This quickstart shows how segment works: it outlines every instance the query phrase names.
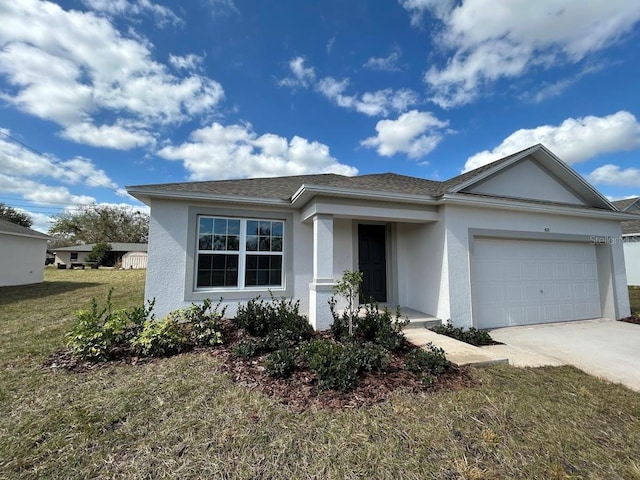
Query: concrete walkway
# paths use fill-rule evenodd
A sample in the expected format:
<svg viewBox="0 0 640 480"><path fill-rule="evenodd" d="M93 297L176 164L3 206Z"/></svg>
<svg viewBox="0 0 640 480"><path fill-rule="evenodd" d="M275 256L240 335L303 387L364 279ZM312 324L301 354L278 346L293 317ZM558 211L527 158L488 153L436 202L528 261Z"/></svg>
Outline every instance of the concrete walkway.
<svg viewBox="0 0 640 480"><path fill-rule="evenodd" d="M450 361L458 365L486 366L501 363L508 363L507 357L497 352L486 351L477 347L443 335L437 334L425 328L405 328L404 333L407 340L417 346L422 347L429 343L441 348L445 351L446 358Z"/></svg>

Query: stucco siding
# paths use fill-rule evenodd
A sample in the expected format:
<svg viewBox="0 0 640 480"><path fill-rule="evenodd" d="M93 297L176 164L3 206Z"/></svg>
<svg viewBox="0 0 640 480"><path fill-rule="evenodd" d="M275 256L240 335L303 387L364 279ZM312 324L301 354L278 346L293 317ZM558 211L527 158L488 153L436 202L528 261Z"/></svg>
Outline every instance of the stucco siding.
<svg viewBox="0 0 640 480"><path fill-rule="evenodd" d="M398 224L397 231L397 262L399 302L401 306L417 310L441 318L448 316L448 295L446 277L445 259L443 253L445 233L443 221L426 224Z"/></svg>
<svg viewBox="0 0 640 480"><path fill-rule="evenodd" d="M69 268L72 261L71 256L72 252L68 251L60 251L56 252L55 259L55 265L62 264L67 265ZM73 260L73 262L85 262L87 257L90 252L77 252L77 259Z"/></svg>
<svg viewBox="0 0 640 480"><path fill-rule="evenodd" d="M582 201L536 163L530 160L525 160L493 177L486 180L473 187L469 192L517 198L525 198L574 204L583 205Z"/></svg>
<svg viewBox="0 0 640 480"><path fill-rule="evenodd" d="M198 213L211 214L212 208L224 215L245 218L249 212L251 218L260 218L264 216L283 215L282 210L271 209L229 208L221 209L220 205L199 204L155 199L151 202L151 209L149 235L149 249L145 295L147 300L155 297L155 312L160 318L175 309L188 307L192 303L198 303L203 298L210 298L215 304L221 297L229 315L235 315L239 303L243 303L259 295L268 298L270 289L264 287L261 292L233 290L207 290L194 293L193 286L193 279L195 264L195 219ZM301 223L298 213L286 212L290 220L286 222L286 229L292 229L290 245L285 245L285 256L292 256L293 270L285 272L285 281L287 292L284 296L300 299L300 310L305 313L309 307L309 285L312 280L312 226ZM273 288L274 295L280 297L282 289Z"/></svg>
<svg viewBox="0 0 640 480"><path fill-rule="evenodd" d="M552 240L575 239L579 241L593 241L603 261L608 261L612 269L606 279L601 279L601 292L607 292L606 280L612 281L615 300L606 312L610 316L623 316L629 312L629 301L625 278L625 268L622 247L620 222L613 220L574 217L567 215L552 215L545 213L516 212L512 211L482 208L464 208L449 205L446 209L447 221L447 256L449 265L451 320L454 326L473 327L473 314L470 263L470 257L473 253L473 239L475 234L490 235L497 237L527 238L533 240ZM601 272L606 276L608 272Z"/></svg>
<svg viewBox="0 0 640 480"><path fill-rule="evenodd" d="M627 240L623 246L627 278L627 285L640 286L640 240L636 236L636 241Z"/></svg>
<svg viewBox="0 0 640 480"><path fill-rule="evenodd" d="M46 239L38 239L21 236L4 234L0 233L0 286L22 285L42 282L44 274L44 267L47 243Z"/></svg>

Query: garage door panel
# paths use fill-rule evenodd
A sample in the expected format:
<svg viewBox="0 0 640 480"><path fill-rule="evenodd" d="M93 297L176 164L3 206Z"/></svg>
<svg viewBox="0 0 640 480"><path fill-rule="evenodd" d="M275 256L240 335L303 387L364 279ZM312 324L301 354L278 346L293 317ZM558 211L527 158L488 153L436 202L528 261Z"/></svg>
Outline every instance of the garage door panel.
<svg viewBox="0 0 640 480"><path fill-rule="evenodd" d="M474 321L477 326L483 328L596 318L601 315L595 246L589 244L501 239L475 239L472 266L474 301Z"/></svg>

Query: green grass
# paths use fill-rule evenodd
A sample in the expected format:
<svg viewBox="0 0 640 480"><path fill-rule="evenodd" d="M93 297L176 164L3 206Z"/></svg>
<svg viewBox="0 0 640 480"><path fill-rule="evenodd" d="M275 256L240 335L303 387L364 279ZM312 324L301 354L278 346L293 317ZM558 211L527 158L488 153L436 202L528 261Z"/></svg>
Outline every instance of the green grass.
<svg viewBox="0 0 640 480"><path fill-rule="evenodd" d="M102 302L113 285L115 307L133 306L142 302L143 271L47 270L44 285L0 289L0 478L307 478L398 478L409 479L436 478L609 478L640 479L640 395L620 386L606 383L572 368L517 369L506 366L476 370L482 385L473 389L422 395L399 394L375 408L341 412L316 410L298 413L232 382L207 352L185 354L138 366L118 365L77 375L40 367L47 354L64 347L64 333L70 326L74 309L86 308L93 295Z"/></svg>
<svg viewBox="0 0 640 480"><path fill-rule="evenodd" d="M640 286L629 286L629 293L631 309L631 313L637 316L640 315Z"/></svg>

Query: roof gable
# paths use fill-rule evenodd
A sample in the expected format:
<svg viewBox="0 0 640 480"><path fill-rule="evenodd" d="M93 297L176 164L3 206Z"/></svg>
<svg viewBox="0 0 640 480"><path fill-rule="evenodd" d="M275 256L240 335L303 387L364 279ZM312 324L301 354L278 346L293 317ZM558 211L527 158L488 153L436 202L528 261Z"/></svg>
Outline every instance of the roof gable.
<svg viewBox="0 0 640 480"><path fill-rule="evenodd" d="M449 181L456 184L448 189L448 193L464 193L479 194L523 200L548 201L564 204L577 205L601 209L614 210L613 205L575 171L542 145L539 144L470 172L461 182L454 182L459 176Z"/></svg>
<svg viewBox="0 0 640 480"><path fill-rule="evenodd" d="M466 188L463 192L511 198L541 200L585 206L585 201L575 194L570 187L542 167L534 160L528 157L523 160L512 165L487 178Z"/></svg>
<svg viewBox="0 0 640 480"><path fill-rule="evenodd" d="M629 213L640 213L640 197L636 197L632 198L626 199L614 201L611 203L618 208L618 210Z"/></svg>

